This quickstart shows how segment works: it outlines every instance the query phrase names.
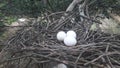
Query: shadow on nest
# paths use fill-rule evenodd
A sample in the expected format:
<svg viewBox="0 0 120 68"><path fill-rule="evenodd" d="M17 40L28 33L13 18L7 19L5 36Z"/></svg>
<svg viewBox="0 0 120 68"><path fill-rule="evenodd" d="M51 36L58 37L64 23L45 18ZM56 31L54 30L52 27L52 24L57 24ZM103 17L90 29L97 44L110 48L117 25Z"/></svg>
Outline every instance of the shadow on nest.
<svg viewBox="0 0 120 68"><path fill-rule="evenodd" d="M3 49L0 54L0 67L3 68L52 68L58 63L63 63L67 65L68 67L69 68L104 68L109 66L114 67L119 66L120 64L120 36L118 35L109 34L102 32L98 29L99 30L95 31L90 30L90 28L93 22L97 22L95 20L87 18L88 17L83 17L84 21L80 21L80 16L76 13L71 13L66 16L61 22L60 20L62 19L58 16L61 16L62 12L60 13L54 13L50 15L46 16L42 19L38 18L41 20L36 19L35 18L29 26L30 27L23 27L18 31L16 35L12 37L4 43L5 47ZM76 46L68 47L63 44L63 42L61 42L56 39L56 35L59 30L65 30L63 31L72 30L76 31L77 35L77 41L78 41Z"/></svg>

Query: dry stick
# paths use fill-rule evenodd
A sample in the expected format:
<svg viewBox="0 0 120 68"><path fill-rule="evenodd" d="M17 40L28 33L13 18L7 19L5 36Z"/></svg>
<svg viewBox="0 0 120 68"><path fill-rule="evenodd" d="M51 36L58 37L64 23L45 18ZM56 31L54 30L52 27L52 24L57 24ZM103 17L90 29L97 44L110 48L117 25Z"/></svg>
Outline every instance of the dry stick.
<svg viewBox="0 0 120 68"><path fill-rule="evenodd" d="M104 66L97 63L94 63L94 62L90 64L96 66L100 68L104 68ZM79 59L80 62L78 63L76 64L78 65L82 63L81 62L85 63L90 62L87 60L83 59ZM73 58L77 59L76 58L76 57L73 56ZM69 56L71 56L70 54ZM78 67L79 66L77 66L77 67Z"/></svg>
<svg viewBox="0 0 120 68"><path fill-rule="evenodd" d="M94 22L99 24L103 24L99 21L97 21L93 19L91 19L85 16L81 15L78 15L86 19Z"/></svg>
<svg viewBox="0 0 120 68"><path fill-rule="evenodd" d="M96 58L91 61L84 64L85 65L91 64L92 63L98 60L104 56L108 55L119 54L120 54L119 52L107 52L109 53L105 53Z"/></svg>
<svg viewBox="0 0 120 68"><path fill-rule="evenodd" d="M86 14L88 17L89 19L90 17L89 13L88 10L89 12L88 8L89 8L87 4L86 7Z"/></svg>
<svg viewBox="0 0 120 68"><path fill-rule="evenodd" d="M25 68L28 68L29 64L33 61L32 60L31 58L27 64L26 62Z"/></svg>
<svg viewBox="0 0 120 68"><path fill-rule="evenodd" d="M66 13L65 11L63 11L59 12L51 13L51 14L44 17L43 19L45 19L47 17L53 16L53 15Z"/></svg>
<svg viewBox="0 0 120 68"><path fill-rule="evenodd" d="M120 63L118 59L118 61L110 57L110 61L111 59L112 61L120 66Z"/></svg>
<svg viewBox="0 0 120 68"><path fill-rule="evenodd" d="M84 0L73 0L71 4L70 4L66 10L68 13L68 11L72 11L76 5L82 1Z"/></svg>
<svg viewBox="0 0 120 68"><path fill-rule="evenodd" d="M2 64L9 61L17 60L23 58L32 56L32 54L28 55L24 55L19 57L9 59L3 60L5 61L0 62L0 64Z"/></svg>
<svg viewBox="0 0 120 68"><path fill-rule="evenodd" d="M64 22L70 18L71 17L73 17L71 16L75 14L73 13L72 15L68 17L65 19L64 18L62 15L61 19L57 22L59 22L57 26L56 26L53 28L57 30L60 28L60 27L65 24ZM101 24L101 22L94 20L82 15L78 15L88 20ZM76 15L78 14L80 13L76 13ZM51 26L53 24L48 25ZM51 15L50 14L50 16L51 16ZM61 25L61 24L62 24L62 25ZM58 28L58 27L59 27L59 28ZM56 29L56 28L57 28L57 29Z"/></svg>
<svg viewBox="0 0 120 68"><path fill-rule="evenodd" d="M83 53L80 53L75 62L75 64L74 68L77 68L77 63L82 55L85 51L81 52Z"/></svg>
<svg viewBox="0 0 120 68"><path fill-rule="evenodd" d="M114 68L113 64L112 64L108 55L106 55L106 57L110 66L112 67L110 68ZM109 46L111 45L107 45L105 53L107 53L109 49Z"/></svg>
<svg viewBox="0 0 120 68"><path fill-rule="evenodd" d="M70 4L66 10L66 12L71 12L78 3L82 1L83 0L73 0L71 4ZM56 29L56 27L60 26L65 20L64 20L66 15L67 16L69 15L66 13L65 12L64 16L62 16L58 22L58 26L57 26L53 29L59 30L57 29L59 28ZM60 24L59 25L59 23L60 23Z"/></svg>
<svg viewBox="0 0 120 68"><path fill-rule="evenodd" d="M98 67L103 68L104 68L104 66L93 62L93 63L90 64L96 66ZM90 61L84 59L80 59L80 61L86 63ZM77 64L79 64L78 62Z"/></svg>
<svg viewBox="0 0 120 68"><path fill-rule="evenodd" d="M106 57L108 61L108 63L111 68L115 68L111 62L110 58L108 57L110 56L106 56Z"/></svg>
<svg viewBox="0 0 120 68"><path fill-rule="evenodd" d="M37 63L45 63L50 61L51 60L39 61L35 58L31 57L30 58Z"/></svg>
<svg viewBox="0 0 120 68"><path fill-rule="evenodd" d="M105 45L109 43L103 42L98 42L100 43L95 43L83 44L73 47L70 48L75 48L73 49L83 47L81 48L85 47L88 47L98 45L98 44L101 45L105 44Z"/></svg>
<svg viewBox="0 0 120 68"><path fill-rule="evenodd" d="M83 0L85 1L81 4L79 4L79 15L87 16L84 14L87 14L86 7L87 4L89 0ZM84 20L81 16L80 18L83 23ZM89 17L88 15L87 17Z"/></svg>
<svg viewBox="0 0 120 68"><path fill-rule="evenodd" d="M86 0L85 8L86 14L88 17L89 19L90 17L88 10L89 6L89 4L92 2L88 3L89 1L90 0Z"/></svg>
<svg viewBox="0 0 120 68"><path fill-rule="evenodd" d="M110 65L106 64L107 68L111 68Z"/></svg>
<svg viewBox="0 0 120 68"><path fill-rule="evenodd" d="M96 2L98 0L93 0L87 5L89 6Z"/></svg>
<svg viewBox="0 0 120 68"><path fill-rule="evenodd" d="M47 30L49 26L49 25L51 22L50 17L46 17L47 23L47 25L45 29ZM44 15L47 16L47 14Z"/></svg>
<svg viewBox="0 0 120 68"><path fill-rule="evenodd" d="M43 18L45 19L46 18L50 18L50 16L54 16L53 15L65 13L66 12L61 11L63 12L58 12L50 14L51 15L47 15ZM48 20L49 24L48 23L46 29L50 28L48 27L50 26L55 23L56 23L56 21L52 23L51 21L51 24Z"/></svg>
<svg viewBox="0 0 120 68"><path fill-rule="evenodd" d="M63 19L63 16L61 20L60 18L58 25L53 28L54 30L55 28L55 31L59 29L61 26L65 24L64 22L70 18L71 17L73 17L71 16L75 14L73 13L72 15L68 17L65 19ZM88 20L90 20L97 23L101 24L101 22L94 20L82 15L78 15ZM78 13L77 12L77 14L78 14Z"/></svg>
<svg viewBox="0 0 120 68"><path fill-rule="evenodd" d="M73 66L74 64L74 62L70 62L62 61L59 59L50 57L40 54L32 53L32 55L37 56L38 56L49 59L55 61L63 63L69 65Z"/></svg>
<svg viewBox="0 0 120 68"><path fill-rule="evenodd" d="M84 0L73 0L73 1L66 10L66 12L72 11L76 5L82 1ZM91 19L85 16L81 15L80 16L84 18L92 21L97 23L102 24L102 23ZM84 2L87 3L89 1L87 0Z"/></svg>
<svg viewBox="0 0 120 68"><path fill-rule="evenodd" d="M75 13L74 13L65 19L61 18L63 19L60 19L58 25L57 25L52 29L55 29L55 31L59 29L61 26L65 24L65 21L72 17Z"/></svg>

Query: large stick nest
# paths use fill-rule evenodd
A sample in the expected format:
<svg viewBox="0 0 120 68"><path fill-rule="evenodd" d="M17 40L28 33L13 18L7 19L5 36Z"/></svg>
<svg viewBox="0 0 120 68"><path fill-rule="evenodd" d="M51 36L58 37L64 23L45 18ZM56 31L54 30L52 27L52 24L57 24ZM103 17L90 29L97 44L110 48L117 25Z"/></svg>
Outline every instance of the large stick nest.
<svg viewBox="0 0 120 68"><path fill-rule="evenodd" d="M107 34L99 30L95 31L90 30L90 29L92 22L96 22L97 23L95 20L84 17L83 16L84 21L81 22L79 18L81 17L75 12L69 14L65 17L64 17L63 21L59 22L57 21L61 20L61 12L57 13L45 16L43 19L37 20L36 19L31 22L32 24L28 25L31 27L21 27L23 28L19 30L16 35L12 37L8 40L5 43L5 47L1 52L0 56L1 62L0 60L1 68L8 68L52 68L52 66L54 66L58 63L63 63L67 65L72 68L89 68L93 67L98 68L103 68L111 66L111 67L115 67L120 65L120 35ZM77 35L77 41L78 41L76 46L68 47L63 44L63 42L61 42L56 39L56 35L58 31L61 31L59 30L69 31L67 30L72 30L76 31ZM72 21L73 18L76 19Z"/></svg>

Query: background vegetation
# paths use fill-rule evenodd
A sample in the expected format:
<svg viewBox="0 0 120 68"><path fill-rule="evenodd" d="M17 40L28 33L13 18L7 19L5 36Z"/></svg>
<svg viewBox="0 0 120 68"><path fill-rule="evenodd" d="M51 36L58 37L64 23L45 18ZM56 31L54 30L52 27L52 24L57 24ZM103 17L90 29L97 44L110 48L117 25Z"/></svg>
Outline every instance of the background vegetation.
<svg viewBox="0 0 120 68"><path fill-rule="evenodd" d="M73 0L1 0L0 3L0 26L4 25L5 23L10 24L14 21L18 19L20 17L26 16L29 17L37 17L43 14L43 13L47 13L45 12L49 13L61 11L65 11L68 6L72 1ZM103 11L103 13L107 15L106 9L107 10L108 8L112 8L112 10L118 14L120 14L120 0L90 0L91 4L92 2L91 7L88 7L92 10L99 10L99 9Z"/></svg>

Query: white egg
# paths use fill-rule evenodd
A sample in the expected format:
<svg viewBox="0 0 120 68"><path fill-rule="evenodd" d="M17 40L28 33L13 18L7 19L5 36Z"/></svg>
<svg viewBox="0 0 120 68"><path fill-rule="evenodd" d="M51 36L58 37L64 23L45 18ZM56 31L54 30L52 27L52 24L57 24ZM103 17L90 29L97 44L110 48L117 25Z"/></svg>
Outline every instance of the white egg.
<svg viewBox="0 0 120 68"><path fill-rule="evenodd" d="M61 63L57 65L57 68L67 68L67 66L65 64Z"/></svg>
<svg viewBox="0 0 120 68"><path fill-rule="evenodd" d="M67 36L71 36L75 38L76 38L76 32L72 30L71 30L67 32Z"/></svg>
<svg viewBox="0 0 120 68"><path fill-rule="evenodd" d="M66 36L66 33L63 31L59 31L57 34L57 38L59 41L63 41Z"/></svg>
<svg viewBox="0 0 120 68"><path fill-rule="evenodd" d="M67 36L64 40L64 44L67 46L73 46L77 44L77 42L76 38L69 36Z"/></svg>

